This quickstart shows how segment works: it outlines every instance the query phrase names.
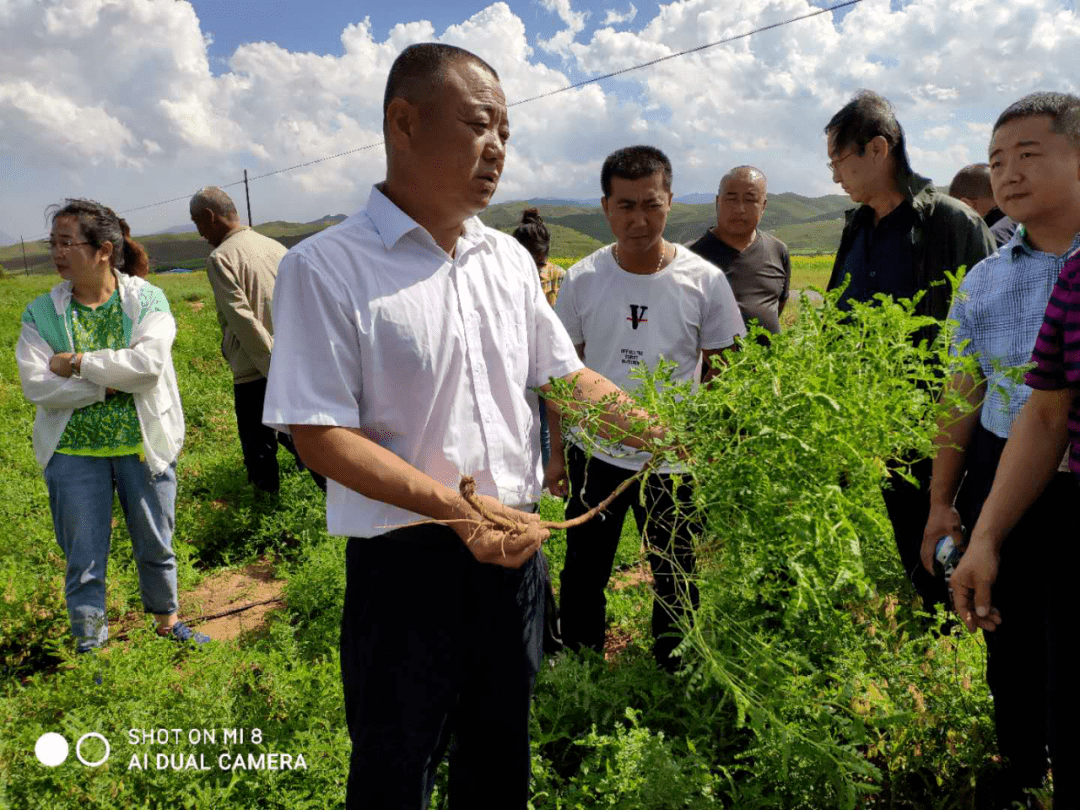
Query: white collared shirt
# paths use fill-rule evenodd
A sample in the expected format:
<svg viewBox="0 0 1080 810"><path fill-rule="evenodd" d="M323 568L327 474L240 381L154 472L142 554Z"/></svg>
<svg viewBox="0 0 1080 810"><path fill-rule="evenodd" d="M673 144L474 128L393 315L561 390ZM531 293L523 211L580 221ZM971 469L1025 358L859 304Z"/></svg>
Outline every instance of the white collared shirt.
<svg viewBox="0 0 1080 810"><path fill-rule="evenodd" d="M474 476L478 491L517 508L537 501L541 489L537 395L529 389L583 368L569 337L544 297L533 259L512 237L487 227L474 217L466 221L452 259L425 230L374 187L364 208L346 220L298 244L281 260L274 296L275 339L263 416L266 425L285 431L292 423L360 428L371 439L455 491L462 474ZM330 534L371 537L424 516L368 498L329 480L327 496L327 521Z"/></svg>

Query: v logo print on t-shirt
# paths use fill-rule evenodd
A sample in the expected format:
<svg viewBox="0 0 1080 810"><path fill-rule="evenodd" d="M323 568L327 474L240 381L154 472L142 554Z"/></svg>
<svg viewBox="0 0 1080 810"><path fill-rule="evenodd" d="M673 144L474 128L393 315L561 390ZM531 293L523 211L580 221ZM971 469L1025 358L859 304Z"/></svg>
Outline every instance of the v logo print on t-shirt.
<svg viewBox="0 0 1080 810"><path fill-rule="evenodd" d="M632 321L632 328L636 330L639 324L648 322L644 315L648 308L646 305L638 305L630 304L630 317L626 319Z"/></svg>

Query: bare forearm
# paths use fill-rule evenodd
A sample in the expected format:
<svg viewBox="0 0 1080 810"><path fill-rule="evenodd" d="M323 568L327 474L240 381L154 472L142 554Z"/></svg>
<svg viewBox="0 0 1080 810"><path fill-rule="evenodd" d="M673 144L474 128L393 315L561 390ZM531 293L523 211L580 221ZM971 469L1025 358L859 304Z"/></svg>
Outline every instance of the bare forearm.
<svg viewBox="0 0 1080 810"><path fill-rule="evenodd" d="M945 393L956 392L972 407L965 413L954 409L943 415L938 424L938 435L935 440L938 449L934 459L929 496L932 505L953 506L962 477L966 455L981 414L981 401L985 393L985 381L975 379L968 374L955 375L949 382Z"/></svg>
<svg viewBox="0 0 1080 810"><path fill-rule="evenodd" d="M1016 524L1047 486L1057 470L1068 443L1067 417L1072 395L1070 391L1047 391L1035 390L1014 423L997 468L992 489L984 505L971 543L986 543L997 550Z"/></svg>
<svg viewBox="0 0 1080 810"><path fill-rule="evenodd" d="M737 343L733 343L732 345L721 349L708 349L703 351L702 355L701 386L708 387L714 379L718 377L721 371L728 363L728 353L739 350ZM719 358L719 364L714 364L713 357Z"/></svg>
<svg viewBox="0 0 1080 810"><path fill-rule="evenodd" d="M406 462L398 456L367 438L355 429L331 426L291 425L295 445L305 464L317 472L338 482L361 495L439 520L463 518L467 511L459 494Z"/></svg>
<svg viewBox="0 0 1080 810"><path fill-rule="evenodd" d="M653 425L643 431L634 432L636 423L651 419L651 415L642 408L634 406L631 398L613 383L595 371L585 368L563 378L575 384L573 400L558 406L563 417L573 421L575 413L584 412L588 406L603 403L608 405L600 415L601 422L597 431L602 438L617 441L634 448L644 448L649 442L664 438L664 432L661 427ZM552 389L549 383L541 389L546 394Z"/></svg>
<svg viewBox="0 0 1080 810"><path fill-rule="evenodd" d="M950 505L954 503L963 473L966 456L981 410L976 409L949 425L939 425L941 431L936 441L938 448L933 464L929 496L931 504Z"/></svg>

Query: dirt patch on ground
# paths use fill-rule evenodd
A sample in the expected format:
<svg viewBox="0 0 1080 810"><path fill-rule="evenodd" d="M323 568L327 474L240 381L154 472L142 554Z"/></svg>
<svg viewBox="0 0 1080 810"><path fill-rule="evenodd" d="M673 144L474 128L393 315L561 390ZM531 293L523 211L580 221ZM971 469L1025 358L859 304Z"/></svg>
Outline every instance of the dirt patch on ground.
<svg viewBox="0 0 1080 810"><path fill-rule="evenodd" d="M644 584L653 585L653 578L650 570L643 562L631 568L617 573L612 576L611 583L611 588L617 591L624 588L638 586Z"/></svg>
<svg viewBox="0 0 1080 810"><path fill-rule="evenodd" d="M207 577L198 588L181 595L181 618L192 618L210 615L282 597L285 581L274 576L274 564L268 560L260 560L242 569L229 571ZM267 614L282 607L284 602L276 601L265 604L258 604L248 609L193 624L200 631L217 640L231 640L245 633L256 633L265 629Z"/></svg>
<svg viewBox="0 0 1080 810"><path fill-rule="evenodd" d="M256 634L265 630L268 613L283 608L282 597L286 580L275 578L273 562L263 559L241 569L225 571L209 576L194 590L181 593L179 618L214 640L233 640L243 634ZM145 626L148 617L141 613L132 613L120 619L110 630L110 635L118 635L138 626ZM217 618L201 619L226 611L236 611ZM254 605L248 609L235 610L248 605Z"/></svg>
<svg viewBox="0 0 1080 810"><path fill-rule="evenodd" d="M633 635L627 630L621 627L609 627L606 632L604 647L604 660L610 663L616 661L619 657L634 640Z"/></svg>

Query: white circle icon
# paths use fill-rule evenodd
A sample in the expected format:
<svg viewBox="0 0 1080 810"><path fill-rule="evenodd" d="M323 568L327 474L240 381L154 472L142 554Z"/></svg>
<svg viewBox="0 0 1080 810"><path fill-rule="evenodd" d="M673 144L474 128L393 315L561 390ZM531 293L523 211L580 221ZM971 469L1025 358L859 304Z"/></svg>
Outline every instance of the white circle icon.
<svg viewBox="0 0 1080 810"><path fill-rule="evenodd" d="M60 765L67 759L69 748L67 740L60 734L53 732L49 732L40 736L35 745L35 755L42 764L48 767L54 767Z"/></svg>
<svg viewBox="0 0 1080 810"><path fill-rule="evenodd" d="M101 734L94 732L89 732L80 737L76 745L76 755L79 761L84 765L88 767L97 767L104 763L108 758L110 754L110 746L108 740ZM94 762L90 762L84 759L81 753L81 746L87 738L96 738L101 740L105 746L105 752L101 759ZM66 755L66 741L65 743L65 757Z"/></svg>

